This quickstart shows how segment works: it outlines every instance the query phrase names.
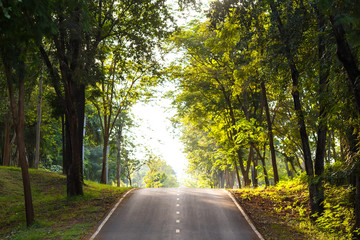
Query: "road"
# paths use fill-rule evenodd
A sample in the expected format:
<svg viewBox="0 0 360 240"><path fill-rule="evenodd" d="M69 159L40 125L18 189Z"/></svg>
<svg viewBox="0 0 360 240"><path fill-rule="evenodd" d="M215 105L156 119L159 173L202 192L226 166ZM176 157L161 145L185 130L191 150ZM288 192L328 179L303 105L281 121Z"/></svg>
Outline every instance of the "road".
<svg viewBox="0 0 360 240"><path fill-rule="evenodd" d="M117 208L97 235L95 239L110 240L114 239L119 240L236 240L255 240L259 239L229 196L225 191L218 189L195 189L177 188L163 189L142 189L136 190L129 194Z"/></svg>

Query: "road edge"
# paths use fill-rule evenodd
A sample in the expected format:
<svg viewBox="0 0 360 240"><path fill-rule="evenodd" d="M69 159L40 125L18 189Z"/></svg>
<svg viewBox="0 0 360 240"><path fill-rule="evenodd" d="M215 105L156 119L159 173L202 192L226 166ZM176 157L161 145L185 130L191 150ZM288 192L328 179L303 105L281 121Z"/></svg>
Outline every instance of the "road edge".
<svg viewBox="0 0 360 240"><path fill-rule="evenodd" d="M252 229L256 234L260 240L265 240L265 239L257 229L250 218L249 217L243 209L238 202L234 197L228 190L224 189L221 190L225 191L232 200L244 217L245 219L248 223Z"/></svg>
<svg viewBox="0 0 360 240"><path fill-rule="evenodd" d="M94 234L88 239L90 240L94 240L95 238L101 230L102 228L108 220L119 205L128 194L134 190L136 189L134 188L132 189L131 189L124 194L115 205L112 209L107 215L106 217L101 223L98 227Z"/></svg>

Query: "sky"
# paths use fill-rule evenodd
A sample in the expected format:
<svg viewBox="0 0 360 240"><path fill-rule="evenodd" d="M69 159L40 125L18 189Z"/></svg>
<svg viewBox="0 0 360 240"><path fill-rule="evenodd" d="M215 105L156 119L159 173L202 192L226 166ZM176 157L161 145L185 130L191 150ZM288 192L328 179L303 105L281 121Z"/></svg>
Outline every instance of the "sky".
<svg viewBox="0 0 360 240"><path fill-rule="evenodd" d="M169 82L166 86L159 86L157 96L151 103L138 103L132 108L132 113L138 126L135 130L135 139L136 143L150 149L154 154L159 156L164 160L173 168L176 173L180 184L186 177L186 173L185 173L187 161L183 149L183 145L180 140L180 131L172 126L170 118L176 114L176 109L171 104L171 100L164 97L163 95L169 90L174 90L175 86ZM202 15L190 9L181 14L177 14L176 19L178 26L186 25L186 23ZM175 55L169 55L167 58L167 63L175 58ZM138 156L143 158L143 153L138 152Z"/></svg>
<svg viewBox="0 0 360 240"><path fill-rule="evenodd" d="M145 147L151 150L152 153L159 156L164 160L175 170L179 182L186 177L185 172L187 160L183 151L183 146L179 138L179 129L175 129L172 125L170 118L176 113L176 110L172 107L170 99L167 99L162 96L167 90L174 86L168 86L167 88L159 87L159 92L157 97L150 103L138 103L133 107L132 112L135 118L135 122L139 126L133 130L136 134L135 139L136 143L140 145L139 150L143 149ZM145 153L139 153L139 157L143 158Z"/></svg>

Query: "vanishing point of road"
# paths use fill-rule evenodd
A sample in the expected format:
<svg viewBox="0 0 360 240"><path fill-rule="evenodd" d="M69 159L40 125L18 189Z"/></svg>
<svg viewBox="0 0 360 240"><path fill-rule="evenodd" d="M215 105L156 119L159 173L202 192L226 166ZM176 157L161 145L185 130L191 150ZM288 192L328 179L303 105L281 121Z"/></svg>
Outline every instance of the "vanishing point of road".
<svg viewBox="0 0 360 240"><path fill-rule="evenodd" d="M229 196L224 190L216 189L159 188L155 189L148 188L133 191L124 199L98 233L94 239L111 240L220 240L258 240L259 238Z"/></svg>

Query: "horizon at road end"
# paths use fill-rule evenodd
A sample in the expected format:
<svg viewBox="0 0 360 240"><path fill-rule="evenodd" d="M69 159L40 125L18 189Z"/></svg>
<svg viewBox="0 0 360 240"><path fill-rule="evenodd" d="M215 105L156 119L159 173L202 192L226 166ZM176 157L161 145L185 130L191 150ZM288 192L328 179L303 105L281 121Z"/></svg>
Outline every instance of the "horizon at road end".
<svg viewBox="0 0 360 240"><path fill-rule="evenodd" d="M135 142L140 145L150 148L153 153L157 155L173 168L176 174L180 187L184 187L185 180L190 177L186 172L186 168L187 160L183 151L184 147L182 142L180 140L181 132L172 125L170 118L176 114L176 110L174 106L172 106L172 100L164 96L169 91L177 90L175 84L170 82L168 82L160 86L156 87L156 92L157 91L151 101L146 103L142 102L135 104L131 111L134 116L134 120L137 126L133 129L135 136ZM205 15L204 9L208 9L208 0L202 0L198 2L203 6L203 11L198 12L190 7L185 11L182 12L175 10L175 19L179 27L180 26L184 26L191 21L196 19L203 20ZM175 60L182 53L176 52L171 52L164 55L165 59L162 61L165 65ZM143 160L146 153L142 152L143 148L138 148L139 152L135 154L137 158ZM174 9L178 8L176 1L169 0L168 4L173 5Z"/></svg>
<svg viewBox="0 0 360 240"><path fill-rule="evenodd" d="M185 174L187 160L183 151L184 147L179 138L180 138L181 132L172 125L170 118L176 114L176 110L171 103L172 100L163 96L168 90L173 90L175 86L168 84L165 86L161 86L157 87L157 92L152 100L152 101L146 103L142 102L137 103L132 109L131 112L134 116L134 120L137 126L131 131L135 136L135 143L143 147L137 148L139 150L135 155L140 160L144 160L146 152L143 151L145 147L151 150L154 154L158 156L174 169L180 186L182 187L187 176L186 172Z"/></svg>

